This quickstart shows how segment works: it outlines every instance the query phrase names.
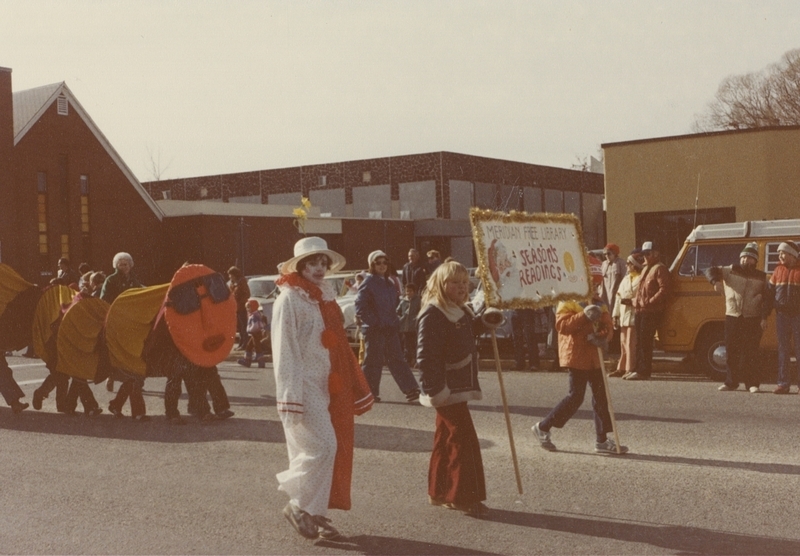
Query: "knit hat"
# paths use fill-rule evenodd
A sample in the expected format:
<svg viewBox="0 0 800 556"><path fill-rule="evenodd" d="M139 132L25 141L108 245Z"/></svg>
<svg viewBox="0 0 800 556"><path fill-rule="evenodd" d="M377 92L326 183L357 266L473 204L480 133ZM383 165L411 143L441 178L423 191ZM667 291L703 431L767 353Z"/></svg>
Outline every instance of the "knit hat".
<svg viewBox="0 0 800 556"><path fill-rule="evenodd" d="M632 264L637 271L638 271L642 270L643 266L641 262L636 256L632 255L631 255L627 258L626 262Z"/></svg>
<svg viewBox="0 0 800 556"><path fill-rule="evenodd" d="M743 257L749 257L754 259L757 261L759 257L758 248L758 243L752 242L746 245L743 249L740 254L740 258Z"/></svg>
<svg viewBox="0 0 800 556"><path fill-rule="evenodd" d="M797 258L798 256L798 247L795 243L791 241L783 242L778 246L778 252L783 251Z"/></svg>
<svg viewBox="0 0 800 556"><path fill-rule="evenodd" d="M644 255L648 252L655 250L654 243L651 241L647 241L642 244L642 246L641 250Z"/></svg>
<svg viewBox="0 0 800 556"><path fill-rule="evenodd" d="M620 250L619 246L613 243L608 243L604 248L603 250L604 254L609 252L613 252L614 254L618 256L620 252Z"/></svg>
<svg viewBox="0 0 800 556"><path fill-rule="evenodd" d="M373 262L379 257L383 257L387 259L388 261L388 256L381 250L377 250L372 252L368 255L368 266L370 266L371 267Z"/></svg>

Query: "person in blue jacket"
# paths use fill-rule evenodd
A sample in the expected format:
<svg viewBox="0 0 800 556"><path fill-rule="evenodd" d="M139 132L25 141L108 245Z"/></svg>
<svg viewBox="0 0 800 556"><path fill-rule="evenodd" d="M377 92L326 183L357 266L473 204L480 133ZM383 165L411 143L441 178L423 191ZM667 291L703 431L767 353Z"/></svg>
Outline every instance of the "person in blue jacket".
<svg viewBox="0 0 800 556"><path fill-rule="evenodd" d="M404 357L399 334L399 319L396 313L398 302L398 290L388 276L389 260L384 251L376 250L368 255L369 272L357 291L355 303L356 315L362 324L362 328L365 341L365 353L362 368L375 400L379 401L380 384L383 366L387 365L395 381L410 403L416 402L419 398L420 392L418 383Z"/></svg>

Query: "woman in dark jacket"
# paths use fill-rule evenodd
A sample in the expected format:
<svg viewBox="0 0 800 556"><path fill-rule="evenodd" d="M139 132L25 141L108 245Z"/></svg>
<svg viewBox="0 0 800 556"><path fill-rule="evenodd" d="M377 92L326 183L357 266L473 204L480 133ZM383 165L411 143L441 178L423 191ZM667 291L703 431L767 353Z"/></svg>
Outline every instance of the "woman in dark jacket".
<svg viewBox="0 0 800 556"><path fill-rule="evenodd" d="M379 395L381 376L384 363L388 366L393 378L410 403L417 401L420 393L419 386L404 356L399 335L399 319L396 312L399 297L397 288L390 279L388 271L389 265L388 257L382 250L371 252L368 258L369 273L359 287L355 301L356 316L361 321L365 342L365 353L362 368L376 401L380 401Z"/></svg>
<svg viewBox="0 0 800 556"><path fill-rule="evenodd" d="M422 405L435 408L437 413L434 445L430 461L428 494L430 504L458 510L475 517L485 517L489 512L483 502L486 498L485 480L479 443L467 404L468 400L480 400L482 395L478 381L478 359L474 334L482 332L483 324L466 305L469 289L469 273L463 265L454 261L446 261L437 267L429 279L423 299L423 308L418 320L418 343L417 360L421 375L422 394L420 398ZM483 317L495 326L502 320L502 313L490 309Z"/></svg>

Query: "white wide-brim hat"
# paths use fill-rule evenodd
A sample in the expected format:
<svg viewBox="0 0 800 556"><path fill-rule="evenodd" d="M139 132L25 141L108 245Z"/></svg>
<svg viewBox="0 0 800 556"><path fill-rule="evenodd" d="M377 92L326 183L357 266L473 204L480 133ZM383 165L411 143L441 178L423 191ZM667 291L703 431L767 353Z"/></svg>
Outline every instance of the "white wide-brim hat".
<svg viewBox="0 0 800 556"><path fill-rule="evenodd" d="M297 264L303 259L307 257L319 254L326 254L331 260L331 265L329 270L336 271L344 267L346 263L346 259L338 253L329 249L325 240L319 237L306 237L296 242L294 246L294 257L283 263L280 268L281 274L289 274L297 271Z"/></svg>

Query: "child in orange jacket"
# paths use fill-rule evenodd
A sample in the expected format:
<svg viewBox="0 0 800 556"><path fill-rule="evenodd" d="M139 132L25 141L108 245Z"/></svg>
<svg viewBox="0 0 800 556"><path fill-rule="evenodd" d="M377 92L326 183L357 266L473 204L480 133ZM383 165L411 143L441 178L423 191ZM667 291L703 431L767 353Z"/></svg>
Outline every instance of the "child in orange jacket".
<svg viewBox="0 0 800 556"><path fill-rule="evenodd" d="M577 411L583 403L587 383L591 386L595 426L597 435L595 449L596 453L617 454L616 444L608 435L613 429L609 411L606 390L600 362L600 349L605 349L613 334L613 324L606 305L598 299L594 299L592 304L572 302L563 302L558 305L556 317L556 328L559 334L558 347L560 364L569 372L569 393L543 420L535 424L532 428L543 448L549 451L557 450L550 437L551 427L562 428ZM627 452L628 448L620 445L621 454Z"/></svg>

